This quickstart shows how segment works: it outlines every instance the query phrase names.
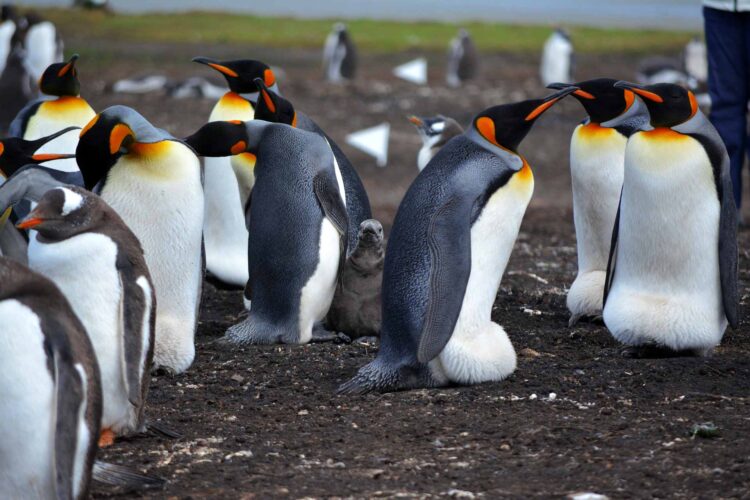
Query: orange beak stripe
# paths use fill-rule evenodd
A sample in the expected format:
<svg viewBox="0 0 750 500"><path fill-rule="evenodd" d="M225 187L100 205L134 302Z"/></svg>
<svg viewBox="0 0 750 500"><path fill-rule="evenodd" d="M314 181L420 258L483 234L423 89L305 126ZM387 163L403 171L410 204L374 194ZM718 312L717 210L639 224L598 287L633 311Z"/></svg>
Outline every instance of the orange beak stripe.
<svg viewBox="0 0 750 500"><path fill-rule="evenodd" d="M72 66L72 64L74 63L70 62L64 66L60 69L58 73L58 77L62 77L63 76L69 71Z"/></svg>
<svg viewBox="0 0 750 500"><path fill-rule="evenodd" d="M642 97L657 103L662 103L663 99L658 95L652 92L642 89L632 88L631 90L636 93Z"/></svg>
<svg viewBox="0 0 750 500"><path fill-rule="evenodd" d="M229 68L215 63L208 63L209 66L222 73L229 76L233 77L237 77L238 75L236 72Z"/></svg>
<svg viewBox="0 0 750 500"><path fill-rule="evenodd" d="M272 70L268 69L267 68L264 72L264 82L267 87L269 87L273 86L276 82L275 76Z"/></svg>
<svg viewBox="0 0 750 500"><path fill-rule="evenodd" d="M530 121L536 118L548 109L557 102L560 98L559 97L543 103L536 108L530 113L526 116L525 121Z"/></svg>
<svg viewBox="0 0 750 500"><path fill-rule="evenodd" d="M79 135L79 138L83 137L96 123L101 115L97 114L91 121L87 123L81 131Z"/></svg>
<svg viewBox="0 0 750 500"><path fill-rule="evenodd" d="M689 99L691 107L691 113L690 118L692 118L697 112L699 108L697 100L693 92L692 91L688 91Z"/></svg>
<svg viewBox="0 0 750 500"><path fill-rule="evenodd" d="M35 217L31 218L27 218L16 225L17 228L22 229L27 229L35 227L44 222L44 219Z"/></svg>
<svg viewBox="0 0 750 500"><path fill-rule="evenodd" d="M409 116L408 119L411 123L417 126L421 126L423 123L423 121L417 117L412 115L413 116Z"/></svg>
<svg viewBox="0 0 750 500"><path fill-rule="evenodd" d="M495 135L495 126L494 122L491 118L487 117L480 117L476 123L476 128L485 139L496 146L501 147L497 142Z"/></svg>
<svg viewBox="0 0 750 500"><path fill-rule="evenodd" d="M127 125L123 124L117 124L110 133L110 154L114 155L121 148L122 144L126 137L131 136L135 136L131 129Z"/></svg>
<svg viewBox="0 0 750 500"><path fill-rule="evenodd" d="M585 91L579 89L573 92L574 95L587 99L594 100L595 96Z"/></svg>
<svg viewBox="0 0 750 500"><path fill-rule="evenodd" d="M35 154L31 156L33 160L41 162L61 159L65 159L74 157L74 155L64 154L56 154L48 153L46 154Z"/></svg>
<svg viewBox="0 0 750 500"><path fill-rule="evenodd" d="M245 141L241 140L237 142L231 147L230 152L234 155L236 155L241 153L245 151L246 147L247 146Z"/></svg>
<svg viewBox="0 0 750 500"><path fill-rule="evenodd" d="M261 91L264 101L266 105L272 113L276 113L276 108L274 103L270 95L264 90Z"/></svg>

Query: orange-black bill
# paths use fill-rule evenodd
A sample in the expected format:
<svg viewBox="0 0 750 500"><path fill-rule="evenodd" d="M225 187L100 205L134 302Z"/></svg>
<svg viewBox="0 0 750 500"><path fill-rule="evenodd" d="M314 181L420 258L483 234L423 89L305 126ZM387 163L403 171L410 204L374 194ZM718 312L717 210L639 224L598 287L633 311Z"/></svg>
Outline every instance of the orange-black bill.
<svg viewBox="0 0 750 500"><path fill-rule="evenodd" d="M413 124L417 126L421 126L423 125L423 121L418 117L414 115L410 115L409 117L408 115L408 120Z"/></svg>
<svg viewBox="0 0 750 500"><path fill-rule="evenodd" d="M33 211L29 216L24 219L15 226L20 229L31 229L35 227L44 222L44 219L38 217L34 217Z"/></svg>
<svg viewBox="0 0 750 500"><path fill-rule="evenodd" d="M566 96L580 89L575 86L567 86L554 93L543 98L542 103L535 108L526 116L525 121L530 121L535 119L561 99Z"/></svg>
<svg viewBox="0 0 750 500"><path fill-rule="evenodd" d="M191 60L194 62L204 64L216 70L225 75L232 77L237 77L238 73L230 68L221 64L220 62L215 60L203 57L196 57Z"/></svg>
<svg viewBox="0 0 750 500"><path fill-rule="evenodd" d="M44 153L39 154L35 154L31 156L34 161L41 162L56 160L63 159L70 159L75 158L75 154L64 154Z"/></svg>
<svg viewBox="0 0 750 500"><path fill-rule="evenodd" d="M629 90L637 94L645 99L658 103L662 103L663 101L662 97L655 93L648 90L644 87L630 82L624 81L619 81L614 84L614 87Z"/></svg>

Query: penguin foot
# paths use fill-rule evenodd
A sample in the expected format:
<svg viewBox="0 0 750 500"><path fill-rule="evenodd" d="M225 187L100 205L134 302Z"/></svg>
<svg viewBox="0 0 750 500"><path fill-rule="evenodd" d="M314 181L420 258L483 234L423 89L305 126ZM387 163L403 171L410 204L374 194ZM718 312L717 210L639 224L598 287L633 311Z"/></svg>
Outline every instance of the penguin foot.
<svg viewBox="0 0 750 500"><path fill-rule="evenodd" d="M352 340L349 336L341 332L334 332L326 330L322 327L318 328L315 328L312 333L311 343L315 343L332 342L338 344L351 344Z"/></svg>
<svg viewBox="0 0 750 500"><path fill-rule="evenodd" d="M581 317L581 316L576 314L572 314L570 317L568 324L569 329L570 328L576 325L579 321Z"/></svg>
<svg viewBox="0 0 750 500"><path fill-rule="evenodd" d="M626 358L637 359L655 359L681 357L693 357L706 355L711 350L706 351L693 349L675 350L665 346L656 344L644 344L636 346L628 346L621 351L622 356Z"/></svg>
<svg viewBox="0 0 750 500"><path fill-rule="evenodd" d="M115 440L115 434L110 428L106 428L101 430L100 435L98 442L98 447L103 448L108 447L114 444Z"/></svg>
<svg viewBox="0 0 750 500"><path fill-rule="evenodd" d="M377 345L379 341L379 337L375 336L364 336L356 339L356 343L358 344L367 345Z"/></svg>
<svg viewBox="0 0 750 500"><path fill-rule="evenodd" d="M584 321L595 324L603 325L603 318L601 314L592 316L591 315L571 314L568 325L569 328L574 326L580 322Z"/></svg>

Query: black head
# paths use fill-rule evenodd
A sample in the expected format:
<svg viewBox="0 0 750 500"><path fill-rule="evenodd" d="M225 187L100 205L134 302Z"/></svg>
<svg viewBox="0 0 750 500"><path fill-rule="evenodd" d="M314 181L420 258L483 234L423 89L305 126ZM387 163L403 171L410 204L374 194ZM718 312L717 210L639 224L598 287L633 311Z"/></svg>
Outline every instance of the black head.
<svg viewBox="0 0 750 500"><path fill-rule="evenodd" d="M611 120L619 116L629 109L635 99L635 95L629 90L615 87L616 80L608 78L599 78L575 83L574 85L579 89L571 93L583 106L592 122L597 124ZM546 87L553 89L564 89L572 84L563 83L552 83Z"/></svg>
<svg viewBox="0 0 750 500"><path fill-rule="evenodd" d="M563 89L542 99L534 99L491 107L482 112L473 119L472 125L484 139L494 145L517 153L517 148L529 131L538 117L562 98L578 89L575 85Z"/></svg>
<svg viewBox="0 0 750 500"><path fill-rule="evenodd" d="M291 102L280 96L266 86L264 81L260 78L256 78L255 81L259 94L255 108L255 119L262 120L274 123L280 123L290 125L296 128L297 122L297 117L296 112Z"/></svg>
<svg viewBox="0 0 750 500"><path fill-rule="evenodd" d="M72 154L36 153L44 144L78 127L69 127L54 134L31 141L22 139L17 137L9 137L0 139L0 172L5 178L9 177L19 169L28 164L39 164L48 161L71 158L76 156Z"/></svg>
<svg viewBox="0 0 750 500"><path fill-rule="evenodd" d="M219 61L203 57L195 57L191 61L206 65L221 73L225 78L231 91L240 94L245 94L257 92L257 87L255 83L255 78L261 78L267 87L278 92L275 75L268 65L260 61L254 60L249 60Z"/></svg>
<svg viewBox="0 0 750 500"><path fill-rule="evenodd" d="M254 153L248 149L252 146L249 136L246 124L241 121L238 120L234 121L221 121L211 122L203 126L196 132L183 140L192 147L199 156L218 157L231 156L247 152Z"/></svg>
<svg viewBox="0 0 750 500"><path fill-rule="evenodd" d="M42 93L54 96L78 96L80 93L80 83L77 76L77 71L75 64L78 58L78 54L74 54L68 62L56 63L50 65L43 73L39 81L39 87Z"/></svg>
<svg viewBox="0 0 750 500"><path fill-rule="evenodd" d="M16 225L20 229L34 229L45 239L56 241L68 238L87 231L93 227L102 215L102 211L95 208L104 202L95 195L79 187L62 187L48 190L42 197L35 208L21 221Z"/></svg>
<svg viewBox="0 0 750 500"><path fill-rule="evenodd" d="M420 134L426 137L433 137L440 136L445 129L446 123L446 119L443 115L438 115L434 117L423 117L412 115L407 118L411 123L415 125Z"/></svg>
<svg viewBox="0 0 750 500"><path fill-rule="evenodd" d="M641 97L649 111L651 125L656 128L663 127L673 127L685 122L694 116L699 109L697 101L693 93L685 88L675 84L661 83L647 86L643 86L619 80L614 87L629 90Z"/></svg>
<svg viewBox="0 0 750 500"><path fill-rule="evenodd" d="M374 219L369 219L361 222L358 232L358 246L370 247L382 244L384 234L382 226L380 222Z"/></svg>

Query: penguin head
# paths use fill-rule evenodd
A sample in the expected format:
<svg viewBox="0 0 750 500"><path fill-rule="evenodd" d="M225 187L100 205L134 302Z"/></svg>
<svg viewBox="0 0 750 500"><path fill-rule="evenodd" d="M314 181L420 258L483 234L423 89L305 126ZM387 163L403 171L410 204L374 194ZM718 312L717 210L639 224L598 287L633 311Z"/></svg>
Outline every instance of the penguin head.
<svg viewBox="0 0 750 500"><path fill-rule="evenodd" d="M11 137L0 139L0 176L9 177L19 169L28 164L38 164L49 161L61 159L76 158L74 154L36 153L43 145L64 134L72 130L78 129L78 127L68 127L51 135L34 140L26 140L16 137Z"/></svg>
<svg viewBox="0 0 750 500"><path fill-rule="evenodd" d="M408 119L412 124L416 126L418 132L423 139L424 140L435 137L441 136L445 129L447 119L442 115L438 115L434 117L422 117L414 115L410 115Z"/></svg>
<svg viewBox="0 0 750 500"><path fill-rule="evenodd" d="M259 93L256 105L254 119L277 123L281 123L289 125L293 127L297 127L297 114L291 102L269 89L261 78L256 78L255 83Z"/></svg>
<svg viewBox="0 0 750 500"><path fill-rule="evenodd" d="M8 4L3 4L0 8L0 21L4 22L8 20L14 21L18 18L18 14L15 6Z"/></svg>
<svg viewBox="0 0 750 500"><path fill-rule="evenodd" d="M379 246L383 240L384 235L382 226L380 222L374 219L363 220L359 227L358 234L358 246L368 247Z"/></svg>
<svg viewBox="0 0 750 500"><path fill-rule="evenodd" d="M536 119L554 104L567 95L576 91L579 87L569 86L541 99L535 99L500 105L486 109L473 119L470 132L476 132L491 145L516 153L519 145L533 126Z"/></svg>
<svg viewBox="0 0 750 500"><path fill-rule="evenodd" d="M101 211L95 208L103 201L95 195L77 186L60 187L49 190L42 196L34 209L15 226L20 229L34 229L45 239L56 241L68 238L87 231L93 226L102 215Z"/></svg>
<svg viewBox="0 0 750 500"><path fill-rule="evenodd" d="M656 128L663 127L670 128L681 124L689 120L697 113L699 109L696 97L692 92L679 85L666 83L661 83L645 86L623 81L618 81L613 85L617 88L629 90L641 97L648 109L651 125Z"/></svg>
<svg viewBox="0 0 750 500"><path fill-rule="evenodd" d="M218 121L207 123L192 135L184 139L185 143L192 147L199 156L214 157L221 157L247 153L254 153L254 146L257 141L252 141L246 123L239 120L231 121Z"/></svg>
<svg viewBox="0 0 750 500"><path fill-rule="evenodd" d="M80 93L80 83L78 79L75 64L78 58L78 54L74 54L68 62L57 63L51 64L43 73L39 81L39 87L42 93L54 96L78 96Z"/></svg>
<svg viewBox="0 0 750 500"><path fill-rule="evenodd" d="M261 78L267 87L278 94L278 87L275 75L268 65L258 60L249 60L219 61L204 57L195 57L191 61L206 65L221 73L225 78L231 91L240 94L253 94L257 92L257 87L255 81L256 78Z"/></svg>
<svg viewBox="0 0 750 500"><path fill-rule="evenodd" d="M592 123L599 124L613 119L625 113L632 105L635 99L635 95L632 91L615 87L616 80L608 78L600 78L574 83L578 89L570 94L580 102L586 111ZM555 89L563 89L571 85L564 83L552 83L546 88Z"/></svg>

